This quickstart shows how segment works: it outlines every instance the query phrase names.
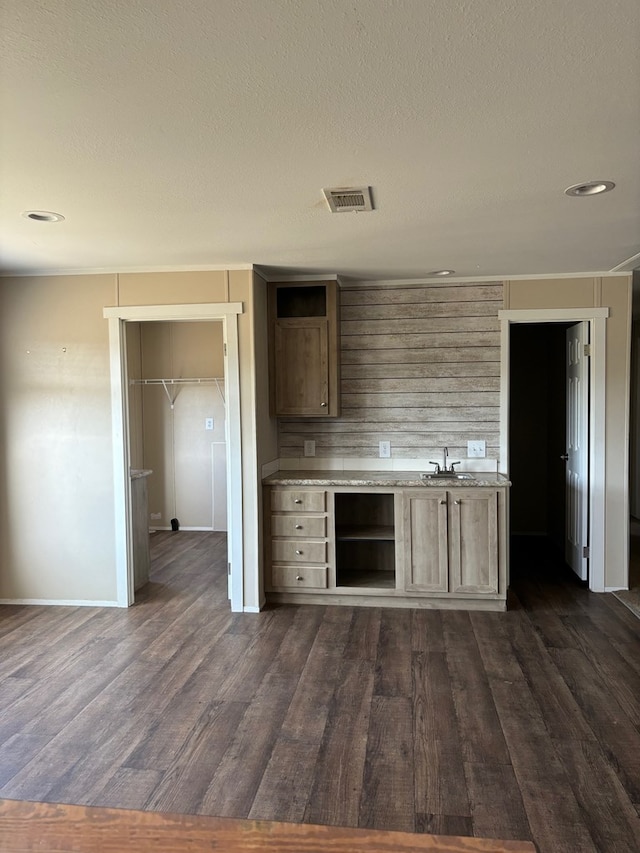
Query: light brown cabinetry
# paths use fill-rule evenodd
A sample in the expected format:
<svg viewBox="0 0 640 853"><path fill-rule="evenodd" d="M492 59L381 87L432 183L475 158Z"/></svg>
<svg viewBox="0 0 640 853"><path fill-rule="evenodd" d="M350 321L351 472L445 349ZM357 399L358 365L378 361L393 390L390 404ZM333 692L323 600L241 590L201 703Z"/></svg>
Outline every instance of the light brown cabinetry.
<svg viewBox="0 0 640 853"><path fill-rule="evenodd" d="M325 590L328 584L328 550L327 495L324 490L275 488L266 490L264 505L269 509L265 525L268 568L266 582L266 590Z"/></svg>
<svg viewBox="0 0 640 853"><path fill-rule="evenodd" d="M404 548L405 588L410 593L443 594L477 597L488 595L497 596L500 590L499 507L501 491L489 489L457 488L450 491L406 491L403 496L404 510L403 516L405 529Z"/></svg>
<svg viewBox="0 0 640 853"><path fill-rule="evenodd" d="M268 303L269 341L270 404L272 416L309 417L335 417L340 414L339 393L339 312L338 290L337 281L309 282L270 282Z"/></svg>
<svg viewBox="0 0 640 853"><path fill-rule="evenodd" d="M328 486L321 488L274 485L265 487L265 542L266 588L271 600L409 607L438 607L504 610L506 605L507 571L506 513L506 487L355 487Z"/></svg>

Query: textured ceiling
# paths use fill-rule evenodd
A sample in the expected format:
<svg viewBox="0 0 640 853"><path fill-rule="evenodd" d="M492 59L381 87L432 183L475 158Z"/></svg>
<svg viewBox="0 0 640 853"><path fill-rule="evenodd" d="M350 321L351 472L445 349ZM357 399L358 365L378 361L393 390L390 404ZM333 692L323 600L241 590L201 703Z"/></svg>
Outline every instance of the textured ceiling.
<svg viewBox="0 0 640 853"><path fill-rule="evenodd" d="M195 0L1 0L0 87L0 203L1 265L3 270L108 270L254 263L291 272L330 272L365 279L418 279L436 268L454 268L462 276L520 275L612 270L640 251L640 2L634 0ZM371 185L376 209L372 214L330 214L321 187ZM562 194L567 186L596 178L616 181L616 190L603 196L574 199ZM25 209L51 209L67 216L63 223L35 223L20 216Z"/></svg>

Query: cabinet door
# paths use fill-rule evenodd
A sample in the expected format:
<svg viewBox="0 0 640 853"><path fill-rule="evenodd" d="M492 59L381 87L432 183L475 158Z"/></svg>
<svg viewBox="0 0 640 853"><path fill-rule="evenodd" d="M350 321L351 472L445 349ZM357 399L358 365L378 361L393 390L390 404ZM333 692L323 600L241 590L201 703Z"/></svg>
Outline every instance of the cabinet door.
<svg viewBox="0 0 640 853"><path fill-rule="evenodd" d="M404 493L404 528L410 534L405 536L404 559L405 588L407 591L441 593L448 592L447 504L447 496L445 491L435 491L431 488L416 494Z"/></svg>
<svg viewBox="0 0 640 853"><path fill-rule="evenodd" d="M277 415L307 415L326 416L329 412L329 363L328 322L326 318L304 318L304 319L277 320L274 331L275 365L275 406Z"/></svg>
<svg viewBox="0 0 640 853"><path fill-rule="evenodd" d="M449 530L449 556L451 593L498 594L498 491L479 489L455 489L450 493Z"/></svg>

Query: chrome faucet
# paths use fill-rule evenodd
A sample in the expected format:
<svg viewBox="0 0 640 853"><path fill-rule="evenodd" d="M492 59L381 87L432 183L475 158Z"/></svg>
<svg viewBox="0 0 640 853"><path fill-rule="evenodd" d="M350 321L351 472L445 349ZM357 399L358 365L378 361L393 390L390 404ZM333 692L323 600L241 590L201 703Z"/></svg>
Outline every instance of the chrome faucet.
<svg viewBox="0 0 640 853"><path fill-rule="evenodd" d="M446 473L455 473L454 465L459 464L459 461L452 462L447 464L449 456L448 447L445 446L443 449L443 462L442 466L437 462L429 461L429 464L435 465L435 474Z"/></svg>

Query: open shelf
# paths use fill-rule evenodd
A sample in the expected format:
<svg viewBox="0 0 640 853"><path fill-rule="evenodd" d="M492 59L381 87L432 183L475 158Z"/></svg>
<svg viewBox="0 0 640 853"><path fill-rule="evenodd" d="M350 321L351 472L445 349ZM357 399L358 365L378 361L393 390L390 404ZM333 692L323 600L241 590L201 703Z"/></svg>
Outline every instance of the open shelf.
<svg viewBox="0 0 640 853"><path fill-rule="evenodd" d="M395 588L395 550L394 495L383 493L337 493L335 497L336 551L336 583L338 587L389 589Z"/></svg>

